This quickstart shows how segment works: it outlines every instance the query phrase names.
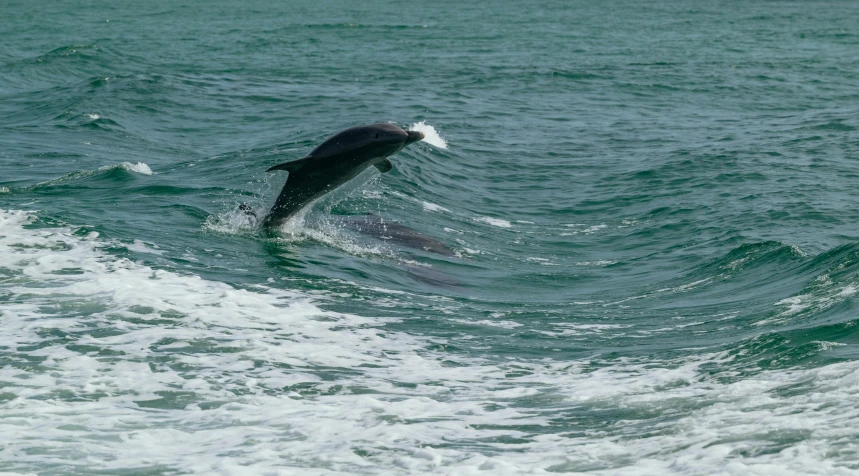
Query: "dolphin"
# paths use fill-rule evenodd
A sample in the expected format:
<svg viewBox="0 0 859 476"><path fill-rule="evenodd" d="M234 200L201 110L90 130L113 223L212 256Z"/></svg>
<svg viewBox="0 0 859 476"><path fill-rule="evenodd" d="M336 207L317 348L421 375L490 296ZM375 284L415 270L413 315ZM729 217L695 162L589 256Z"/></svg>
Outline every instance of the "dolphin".
<svg viewBox="0 0 859 476"><path fill-rule="evenodd" d="M360 233L387 241L387 242L429 252L448 257L455 257L456 253L442 242L395 222L385 220L378 216L371 214L353 216L337 216L335 221L354 229Z"/></svg>
<svg viewBox="0 0 859 476"><path fill-rule="evenodd" d="M388 157L398 152L407 145L423 139L425 134L417 131L406 131L392 124L381 123L376 124L356 126L342 131L328 139L311 151L306 157L272 166L267 172L285 170L289 172L286 183L263 221L264 228L269 229L279 226L287 219L318 198L342 185L358 175L369 166L374 166L383 174L394 168Z"/></svg>

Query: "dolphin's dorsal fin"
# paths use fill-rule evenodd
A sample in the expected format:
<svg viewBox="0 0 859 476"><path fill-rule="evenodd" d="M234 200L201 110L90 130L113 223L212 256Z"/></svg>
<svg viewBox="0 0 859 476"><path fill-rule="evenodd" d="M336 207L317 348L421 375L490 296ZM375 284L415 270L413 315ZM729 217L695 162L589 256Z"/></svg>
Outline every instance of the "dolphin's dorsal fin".
<svg viewBox="0 0 859 476"><path fill-rule="evenodd" d="M390 171L393 167L393 165L389 159L386 158L382 160L374 164L374 165L381 173L385 173Z"/></svg>
<svg viewBox="0 0 859 476"><path fill-rule="evenodd" d="M282 163L269 168L265 171L268 172L279 170L285 170L289 172L294 172L298 170L307 164L312 158L311 156L309 156L296 160Z"/></svg>

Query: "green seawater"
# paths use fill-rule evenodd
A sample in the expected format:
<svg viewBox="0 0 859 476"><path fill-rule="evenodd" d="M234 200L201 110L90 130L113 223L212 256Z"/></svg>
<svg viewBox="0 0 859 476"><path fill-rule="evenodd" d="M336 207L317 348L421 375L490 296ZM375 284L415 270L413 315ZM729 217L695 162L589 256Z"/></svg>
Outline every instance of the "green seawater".
<svg viewBox="0 0 859 476"><path fill-rule="evenodd" d="M843 1L659 2L318 2L11 1L0 4L0 471L23 474L518 474L546 471L606 474L853 474L859 472L859 313L856 295L859 285L859 3ZM326 197L274 237L264 235L239 205L265 213L287 177L266 168L301 156L344 127L376 122L431 127L448 145L419 142L394 155L391 173L370 170ZM359 233L336 218L369 213L447 244L456 256L445 256Z"/></svg>

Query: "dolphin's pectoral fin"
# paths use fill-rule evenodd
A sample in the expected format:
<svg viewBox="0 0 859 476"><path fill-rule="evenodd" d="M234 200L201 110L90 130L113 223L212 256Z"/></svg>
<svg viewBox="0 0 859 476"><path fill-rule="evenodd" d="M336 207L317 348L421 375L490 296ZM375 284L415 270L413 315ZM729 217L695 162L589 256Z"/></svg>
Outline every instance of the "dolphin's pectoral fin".
<svg viewBox="0 0 859 476"><path fill-rule="evenodd" d="M289 172L294 172L298 170L308 163L313 157L305 157L300 159L279 164L269 168L265 172L269 172L277 170L285 170Z"/></svg>
<svg viewBox="0 0 859 476"><path fill-rule="evenodd" d="M381 173L385 173L390 171L391 169L392 171L393 166L392 162L388 159L386 158L381 161L374 164L374 165Z"/></svg>

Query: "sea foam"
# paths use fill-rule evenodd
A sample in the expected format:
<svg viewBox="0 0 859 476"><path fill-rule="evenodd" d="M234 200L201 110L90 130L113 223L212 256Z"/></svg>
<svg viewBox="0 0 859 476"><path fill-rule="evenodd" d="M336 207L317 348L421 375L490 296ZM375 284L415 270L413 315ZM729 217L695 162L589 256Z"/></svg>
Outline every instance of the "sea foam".
<svg viewBox="0 0 859 476"><path fill-rule="evenodd" d="M497 227L504 228L512 228L512 224L508 221L503 219L496 218L484 216L479 216L474 218L475 221L486 223Z"/></svg>
<svg viewBox="0 0 859 476"><path fill-rule="evenodd" d="M151 169L146 163L140 162L133 163L129 162L124 162L119 165L126 170L144 175L153 175L153 171Z"/></svg>
<svg viewBox="0 0 859 476"><path fill-rule="evenodd" d="M425 135L423 141L429 144L442 149L447 149L448 145L446 140L442 138L433 126L428 124L424 121L422 121L411 125L410 130L421 132Z"/></svg>
<svg viewBox="0 0 859 476"><path fill-rule="evenodd" d="M70 227L33 227L32 212L0 210L0 342L0 354L8 364L0 368L4 417L0 422L0 457L16 472L33 473L61 462L72 471L121 473L148 467L175 473L261 474L293 470L304 473L374 473L518 474L551 471L601 471L607 474L721 473L832 473L852 460L858 414L854 403L859 387L859 361L839 362L812 369L760 371L740 379L712 375L712 365L732 360L732 353L707 353L661 361L650 356L618 359L610 366L593 366L590 359L465 356L443 350L445 340L396 330L397 318L366 317L325 310L309 294L262 284L242 288L184 273L151 267L106 253L103 239ZM472 323L507 335L525 329L568 339L585 339L608 332L632 332L615 326L542 323L527 327L507 316L504 321L482 320ZM648 419L619 421L591 433L570 432L578 419L615 410L648 412ZM780 451L756 452L762 441L779 445ZM788 391L801 384L805 392Z"/></svg>

